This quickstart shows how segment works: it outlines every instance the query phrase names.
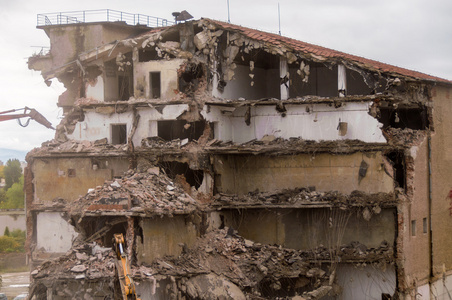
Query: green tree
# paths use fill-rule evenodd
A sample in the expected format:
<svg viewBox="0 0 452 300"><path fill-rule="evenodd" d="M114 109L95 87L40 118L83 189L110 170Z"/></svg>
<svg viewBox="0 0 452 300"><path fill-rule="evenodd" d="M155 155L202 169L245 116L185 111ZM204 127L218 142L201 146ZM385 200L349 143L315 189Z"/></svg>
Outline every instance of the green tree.
<svg viewBox="0 0 452 300"><path fill-rule="evenodd" d="M6 164L3 170L5 178L5 190L7 190L15 183L19 182L19 180L22 174L22 170L21 167L19 160L15 159L9 159Z"/></svg>
<svg viewBox="0 0 452 300"><path fill-rule="evenodd" d="M0 208L5 209L11 209L24 208L24 198L25 196L23 188L24 188L24 178L22 175L19 180L19 182L14 183L6 192L6 200L5 202L0 204Z"/></svg>
<svg viewBox="0 0 452 300"><path fill-rule="evenodd" d="M4 236L10 236L10 233L9 228L10 227L6 226L4 232Z"/></svg>
<svg viewBox="0 0 452 300"><path fill-rule="evenodd" d="M4 166L2 163L0 166L0 178L4 178Z"/></svg>

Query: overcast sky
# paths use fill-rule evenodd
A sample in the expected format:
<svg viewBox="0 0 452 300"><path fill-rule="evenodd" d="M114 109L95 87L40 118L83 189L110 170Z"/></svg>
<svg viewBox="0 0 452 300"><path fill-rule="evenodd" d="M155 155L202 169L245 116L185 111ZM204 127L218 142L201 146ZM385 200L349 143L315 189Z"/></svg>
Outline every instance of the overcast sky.
<svg viewBox="0 0 452 300"><path fill-rule="evenodd" d="M278 1L280 5L281 29L283 35L307 42L437 76L452 80L452 0L446 0L342 0L269 0L249 1L229 0L230 16L231 23L271 32L278 33ZM27 70L27 58L40 50L39 46L49 46L49 41L44 31L36 28L37 13L45 13L89 10L96 9L111 9L172 19L171 12L186 10L197 19L204 17L225 21L228 19L227 0L216 1L198 0L184 1L180 0L154 1L131 0L127 1L109 0L86 1L88 0L69 1L43 0L37 1L13 0L0 0L0 91L0 111L19 108L26 106L36 109L56 126L59 122L62 112L56 105L58 97L64 90L56 81L48 88L38 72ZM32 121L28 127L22 129L16 121L0 122L0 148L6 148L27 151L40 146L42 142L53 138L54 132Z"/></svg>

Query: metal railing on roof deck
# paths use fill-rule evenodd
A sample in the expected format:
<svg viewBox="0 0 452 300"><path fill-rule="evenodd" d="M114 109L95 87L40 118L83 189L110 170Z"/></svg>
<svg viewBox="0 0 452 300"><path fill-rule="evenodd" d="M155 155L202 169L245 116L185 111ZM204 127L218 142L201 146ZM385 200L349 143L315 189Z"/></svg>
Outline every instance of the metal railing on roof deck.
<svg viewBox="0 0 452 300"><path fill-rule="evenodd" d="M103 9L101 10L92 10L78 11L64 12L40 14L37 15L37 26L63 25L80 23L99 22L112 22L121 21L131 25L144 25L150 27L162 27L172 25L175 23L166 19L140 14L134 14L108 9Z"/></svg>

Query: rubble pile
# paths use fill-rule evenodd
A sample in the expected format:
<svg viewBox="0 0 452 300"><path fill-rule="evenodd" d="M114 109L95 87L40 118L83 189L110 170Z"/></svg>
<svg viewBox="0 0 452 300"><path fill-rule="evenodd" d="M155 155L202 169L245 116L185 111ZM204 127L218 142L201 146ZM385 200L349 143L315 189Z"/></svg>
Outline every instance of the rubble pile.
<svg viewBox="0 0 452 300"><path fill-rule="evenodd" d="M389 142L395 145L401 145L399 146L409 147L413 145L419 145L424 140L427 135L426 131L419 130L415 130L408 128L397 128L389 127L384 131L385 135Z"/></svg>
<svg viewBox="0 0 452 300"><path fill-rule="evenodd" d="M39 299L47 297L46 290L55 286L59 286L58 291L58 296L62 299L94 299L88 297L99 296L105 296L114 294L115 276L116 273L114 259L115 256L111 248L107 248L101 247L95 243L73 246L65 255L51 261L46 261L31 273L32 283L30 286L30 299L35 296ZM81 286L77 289L65 288L72 282Z"/></svg>
<svg viewBox="0 0 452 300"><path fill-rule="evenodd" d="M394 194L382 193L378 193L370 194L359 191L354 191L348 196L337 191L319 192L310 190L310 188L299 188L295 189L285 190L268 193L262 193L256 192L243 195L232 195L220 193L216 194L212 203L212 207L242 206L244 205L253 207L262 205L277 206L281 207L286 206L294 207L306 205L323 204L327 203L333 207L342 207L357 206L374 207L396 205L396 199Z"/></svg>
<svg viewBox="0 0 452 300"><path fill-rule="evenodd" d="M106 211L125 211L138 214L145 213L149 216L154 215L168 215L181 213L186 214L195 211L199 205L194 199L184 192L183 188L177 185L164 174L160 174L160 169L156 167L141 173L130 170L122 177L113 181L106 181L103 186L99 186L94 189L90 189L86 195L74 202L70 209L70 214L74 216L82 215L88 212L92 214L96 212L102 213Z"/></svg>
<svg viewBox="0 0 452 300"><path fill-rule="evenodd" d="M109 144L106 138L99 140L95 141L91 141L83 140L84 141L69 140L62 142L54 139L43 143L40 148L35 148L28 153L28 157L50 156L53 154L69 153L84 152L93 152L93 155L99 156L101 153L106 151L122 153L127 150L127 144Z"/></svg>
<svg viewBox="0 0 452 300"><path fill-rule="evenodd" d="M358 265L373 264L381 268L393 263L393 249L385 241L377 248L368 248L364 245L356 242L341 246L336 250L328 249L322 246L311 250L301 250L289 249L278 246L266 245L255 243L240 236L231 228L227 228L213 231L200 238L192 248L184 250L180 257L167 257L156 260L149 269L140 273L156 273L160 279L169 278L177 282L177 290L171 291L176 295L181 291L190 290L186 283L192 278L199 276L219 276L240 288L249 299L264 299L275 297L291 297L297 294L309 299L316 298L307 294L321 287L333 287L334 277L331 272L336 264L345 261L354 263Z"/></svg>

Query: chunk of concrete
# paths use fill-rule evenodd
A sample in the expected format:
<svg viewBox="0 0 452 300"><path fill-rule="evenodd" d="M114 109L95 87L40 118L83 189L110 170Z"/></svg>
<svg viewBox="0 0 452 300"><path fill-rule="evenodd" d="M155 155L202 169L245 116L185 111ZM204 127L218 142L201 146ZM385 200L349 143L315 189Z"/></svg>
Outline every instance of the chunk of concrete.
<svg viewBox="0 0 452 300"><path fill-rule="evenodd" d="M204 300L211 299L220 299L224 300L228 299L235 300L245 300L246 298L242 291L234 284L223 277L212 274L205 275L201 275L194 277L187 281L186 285L187 289L187 293L191 298Z"/></svg>

